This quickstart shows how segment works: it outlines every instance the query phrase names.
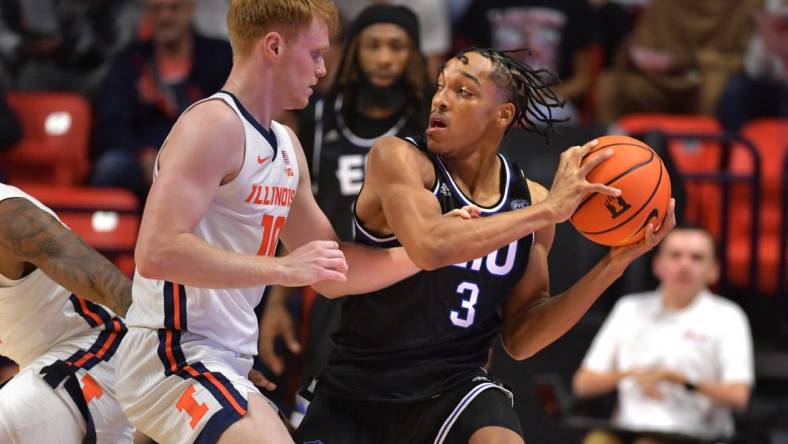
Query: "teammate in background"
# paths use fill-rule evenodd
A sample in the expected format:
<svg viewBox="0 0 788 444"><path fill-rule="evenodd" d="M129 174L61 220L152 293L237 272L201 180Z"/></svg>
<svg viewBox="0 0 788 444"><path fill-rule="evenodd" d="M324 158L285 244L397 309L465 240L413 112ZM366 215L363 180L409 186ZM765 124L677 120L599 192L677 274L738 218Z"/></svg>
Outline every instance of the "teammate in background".
<svg viewBox="0 0 788 444"><path fill-rule="evenodd" d="M128 317L129 331L119 351L118 396L125 413L140 430L159 442L292 442L273 405L269 403L247 378L257 346L258 323L253 310L260 301L266 284L293 286L313 285L323 295L372 292L414 274L417 270L402 248L387 250L336 243L336 234L313 198L308 170L301 146L292 131L271 119L284 109L304 108L318 78L326 74L323 57L337 19L334 5L328 0L233 0L228 13L229 38L234 52L234 64L223 90L189 108L178 120L160 151L154 170L155 178L144 212L135 257L138 268L134 277L133 300ZM283 257L274 257L279 236L290 253Z"/></svg>
<svg viewBox="0 0 788 444"><path fill-rule="evenodd" d="M426 128L431 96L431 82L427 76L424 56L420 51L418 17L407 7L380 4L371 6L363 10L347 32L347 41L338 68L338 74L326 97L314 101L300 114L299 134L311 172L312 188L319 206L326 214L341 240L352 240L352 205L363 183L366 157L374 141L385 136L420 133ZM261 322L260 341L261 358L276 374L281 374L284 367L283 360L274 353L274 339L281 335L292 352L298 352L301 348L296 339L292 319L285 305L290 290L279 287L271 290ZM329 336L339 326L340 302L317 296L312 305L309 317L309 335L305 344L304 373L305 377L316 377L325 366L331 347Z"/></svg>
<svg viewBox="0 0 788 444"><path fill-rule="evenodd" d="M119 315L124 315L131 301L131 281L107 260L66 227L53 212L37 200L15 187L0 184L0 355L8 356L19 364L20 370L0 391L0 443L131 443L133 428L122 412L115 398L115 371L117 360L114 354L127 329Z"/></svg>
<svg viewBox="0 0 788 444"><path fill-rule="evenodd" d="M586 173L613 153L608 150L593 154L581 168L581 160L597 142L564 151L550 191L528 179L497 151L506 130L518 123L537 129L531 124L552 125L550 110L561 103L530 67L505 53L492 50L469 49L450 60L439 75L426 136L402 139L390 137L377 141L370 152L365 183L355 204L356 241L381 247L403 246L417 265L427 270L382 290L344 299L341 328L331 337L336 342L325 373L303 393L313 399L296 435L297 442L388 443L400 442L523 443L522 433L510 392L488 378L483 368L494 336L501 334L505 349L516 360L526 359L565 333L632 261L656 245L675 224L672 200L666 220L656 233L651 225L639 245L612 249L595 267L566 292L550 298L547 256L554 237L554 225L567 220L590 192L618 195L619 190L585 181ZM467 205L477 205L483 217L467 220L444 218L442 213ZM535 109L547 109L546 113L533 114Z"/></svg>
<svg viewBox="0 0 788 444"><path fill-rule="evenodd" d="M703 229L684 227L676 229L664 240L654 261L653 270L661 282L657 291L621 297L597 335L573 381L576 396L594 396L617 390L619 403L611 423L619 430L630 430L630 433L596 430L588 434L583 442L587 444L615 444L632 440L636 443L718 442L729 440L735 430L731 410L745 410L754 380L752 342L746 313L734 303L710 292L707 287L715 283L719 276L719 266L715 257L714 239ZM658 435L659 432L685 434L685 439Z"/></svg>

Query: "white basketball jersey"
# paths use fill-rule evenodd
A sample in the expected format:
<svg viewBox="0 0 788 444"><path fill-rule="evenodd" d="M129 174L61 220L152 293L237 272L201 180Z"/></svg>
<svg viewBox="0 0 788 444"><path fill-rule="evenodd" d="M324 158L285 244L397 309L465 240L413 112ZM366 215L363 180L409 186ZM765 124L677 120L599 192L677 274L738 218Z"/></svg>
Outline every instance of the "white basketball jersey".
<svg viewBox="0 0 788 444"><path fill-rule="evenodd" d="M73 344L75 348L88 348L94 338L93 333L99 330L123 330L122 324L113 327L112 322L117 319L112 311L105 307L91 302L79 297L57 283L39 269L18 280L12 280L0 274L0 355L8 356L23 367L56 346ZM0 184L0 201L12 198L22 198L28 200L44 211L57 218L54 212L32 197L15 187ZM118 335L113 335L109 340L108 347L117 347Z"/></svg>
<svg viewBox="0 0 788 444"><path fill-rule="evenodd" d="M234 110L243 123L245 134L245 153L240 173L230 182L219 186L202 219L193 231L195 235L217 248L244 254L273 256L297 189L299 172L296 155L289 136L284 126L272 120L270 130L265 130L232 94L222 91L204 100L222 100ZM237 289L214 289L198 288L166 281L146 279L135 272L133 290L133 302L127 316L127 325L147 328L184 330L209 338L234 352L250 355L257 355L258 322L253 309L260 303L265 286Z"/></svg>

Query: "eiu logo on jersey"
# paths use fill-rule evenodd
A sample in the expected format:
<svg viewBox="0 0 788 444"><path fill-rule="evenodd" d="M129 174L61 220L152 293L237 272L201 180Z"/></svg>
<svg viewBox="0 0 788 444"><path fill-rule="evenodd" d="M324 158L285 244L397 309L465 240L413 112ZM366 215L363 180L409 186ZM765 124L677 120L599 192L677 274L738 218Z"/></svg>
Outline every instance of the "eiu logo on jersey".
<svg viewBox="0 0 788 444"><path fill-rule="evenodd" d="M507 247L494 251L485 257L475 259L469 262L454 264L455 267L464 268L474 271L481 271L483 262L486 269L490 274L497 276L507 276L512 270L516 261L516 255L518 247L518 241L512 241ZM502 264L500 257L505 248L505 258Z"/></svg>
<svg viewBox="0 0 788 444"><path fill-rule="evenodd" d="M451 194L451 192L446 184L447 183L442 183L439 190L440 193L445 196L450 196Z"/></svg>
<svg viewBox="0 0 788 444"><path fill-rule="evenodd" d="M527 200L523 199L515 199L511 201L510 206L511 209L514 210L522 209L528 207L531 203Z"/></svg>
<svg viewBox="0 0 788 444"><path fill-rule="evenodd" d="M335 173L339 183L341 194L347 196L354 196L358 195L362 187L364 179L364 170L367 156L360 154L353 154L351 155L343 155L338 158L338 167Z"/></svg>

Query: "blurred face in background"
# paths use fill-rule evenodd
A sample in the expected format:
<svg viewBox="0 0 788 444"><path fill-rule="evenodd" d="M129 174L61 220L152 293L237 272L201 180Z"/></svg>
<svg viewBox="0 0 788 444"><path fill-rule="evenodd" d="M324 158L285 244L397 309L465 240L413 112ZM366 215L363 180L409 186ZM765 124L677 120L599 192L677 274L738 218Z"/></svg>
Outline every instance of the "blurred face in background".
<svg viewBox="0 0 788 444"><path fill-rule="evenodd" d="M713 240L709 234L701 230L695 229L684 229L678 228L671 232L663 241L654 262L654 273L661 282L663 293L666 297L676 298L675 302L681 305L687 304L703 289L717 281L719 272L717 262L715 257Z"/></svg>
<svg viewBox="0 0 788 444"><path fill-rule="evenodd" d="M166 45L175 44L189 34L195 9L194 0L144 0L144 8L146 16L151 25L153 41L159 44Z"/></svg>
<svg viewBox="0 0 788 444"><path fill-rule="evenodd" d="M359 35L359 65L371 84L379 88L386 88L392 86L405 72L412 50L412 46L409 36L405 30L399 26L388 23L378 23L366 27Z"/></svg>

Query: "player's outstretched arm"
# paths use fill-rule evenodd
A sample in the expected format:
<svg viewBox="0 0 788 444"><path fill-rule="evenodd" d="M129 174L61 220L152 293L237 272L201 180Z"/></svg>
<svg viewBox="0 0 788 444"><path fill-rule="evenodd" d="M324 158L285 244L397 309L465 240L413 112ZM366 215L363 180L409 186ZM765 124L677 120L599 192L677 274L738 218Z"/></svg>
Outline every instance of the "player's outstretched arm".
<svg viewBox="0 0 788 444"><path fill-rule="evenodd" d="M347 280L322 281L311 285L316 291L330 298L346 295L368 293L391 285L414 274L419 271L402 248L379 249L351 243L341 243L341 251L347 264L341 268L342 273L347 273ZM288 128L298 159L300 175L298 189L287 223L281 233L281 238L288 251L317 239L328 239L335 241L337 236L329 220L319 207L311 192L311 183L308 166L299 141L293 132Z"/></svg>
<svg viewBox="0 0 788 444"><path fill-rule="evenodd" d="M639 243L632 246L614 248L584 276L570 288L561 294L550 297L547 258L554 235L554 228L550 227L538 233L530 254L528 266L525 273L504 306L502 337L504 347L510 356L519 360L528 358L563 335L579 320L602 293L606 289L623 273L630 263L658 244L676 224L674 212L675 202L671 200L667 217L658 231L654 233L652 225L647 226L645 239Z"/></svg>
<svg viewBox="0 0 788 444"><path fill-rule="evenodd" d="M193 108L179 119L170 134L159 160L159 173L152 187L145 207L135 254L138 271L143 277L173 281L192 286L210 288L241 288L272 284L295 286L307 285L319 280L346 279L340 265L344 263L335 241L314 242L304 245L284 258L267 257L222 250L191 234L204 215L218 187L234 179L242 166L245 142L243 125L238 116L221 100L210 100Z"/></svg>
<svg viewBox="0 0 788 444"><path fill-rule="evenodd" d="M69 230L60 222L25 198L9 198L0 202L0 252L5 260L10 259L18 263L20 271L25 263L29 263L40 269L53 280L75 294L108 307L118 315L124 316L131 302L131 281L103 256L85 243L80 237Z"/></svg>
<svg viewBox="0 0 788 444"><path fill-rule="evenodd" d="M612 154L607 152L593 154L587 164L580 168L580 160L595 144L571 148L564 153L550 193L546 199L527 208L468 221L457 218L444 218L439 204L430 190L433 174L433 165L418 149L401 139L391 137L379 139L372 147L368 161L366 179L357 204L357 213L367 222L379 213L377 206L381 206L385 221L416 264L421 268L430 270L477 258L534 232L567 219L587 194L593 192L615 194L619 191L603 185L586 182L585 177L592 168Z"/></svg>

